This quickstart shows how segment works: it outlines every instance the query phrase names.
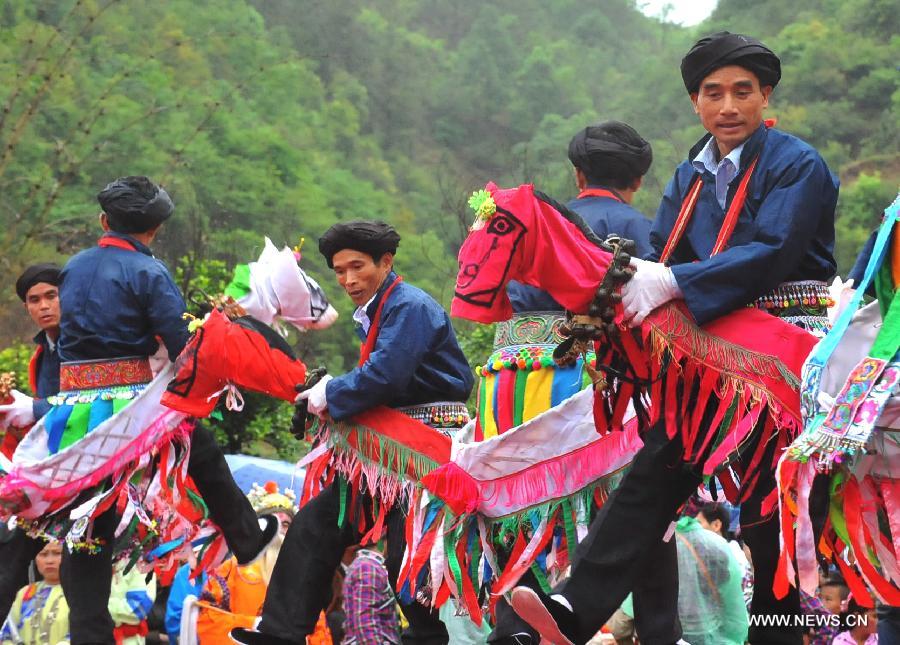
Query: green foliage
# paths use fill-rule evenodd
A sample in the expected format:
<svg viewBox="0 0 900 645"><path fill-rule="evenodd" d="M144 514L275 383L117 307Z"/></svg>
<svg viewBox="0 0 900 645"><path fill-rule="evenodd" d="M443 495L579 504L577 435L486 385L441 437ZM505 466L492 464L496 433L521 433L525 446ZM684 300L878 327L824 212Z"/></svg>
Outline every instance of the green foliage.
<svg viewBox="0 0 900 645"><path fill-rule="evenodd" d="M16 388L25 391L29 391L29 365L31 357L35 350L33 345L30 346L23 343L13 343L0 351L0 373L11 372L15 374L16 380Z"/></svg>

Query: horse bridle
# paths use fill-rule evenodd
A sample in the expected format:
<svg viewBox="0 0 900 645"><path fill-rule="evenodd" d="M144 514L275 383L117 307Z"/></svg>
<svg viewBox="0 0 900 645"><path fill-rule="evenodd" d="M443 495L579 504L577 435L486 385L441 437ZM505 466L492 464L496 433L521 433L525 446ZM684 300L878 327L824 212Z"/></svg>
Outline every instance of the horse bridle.
<svg viewBox="0 0 900 645"><path fill-rule="evenodd" d="M615 321L615 306L622 301L620 289L634 274L634 269L629 263L636 250L635 242L616 235L611 235L597 245L612 254L611 263L588 307L588 314L577 314L566 310L566 319L558 331L566 339L556 347L553 353L554 362L560 366L572 365L580 356L596 390L601 391L608 386L607 375L620 380L637 383L636 379L610 365L599 364L593 366L586 356L597 341L604 341L614 346L622 333Z"/></svg>

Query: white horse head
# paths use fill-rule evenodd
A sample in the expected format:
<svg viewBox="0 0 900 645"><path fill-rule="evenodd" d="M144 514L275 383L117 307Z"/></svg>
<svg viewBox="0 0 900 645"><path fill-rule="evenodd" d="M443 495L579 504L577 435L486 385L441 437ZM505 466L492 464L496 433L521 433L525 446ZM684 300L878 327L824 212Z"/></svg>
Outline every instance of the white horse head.
<svg viewBox="0 0 900 645"><path fill-rule="evenodd" d="M299 267L297 258L292 250L285 247L279 251L267 237L264 248L257 261L249 263L249 291L236 299L248 314L269 325L276 325L281 321L288 323L301 331L327 328L337 319L338 313L329 303L321 287Z"/></svg>

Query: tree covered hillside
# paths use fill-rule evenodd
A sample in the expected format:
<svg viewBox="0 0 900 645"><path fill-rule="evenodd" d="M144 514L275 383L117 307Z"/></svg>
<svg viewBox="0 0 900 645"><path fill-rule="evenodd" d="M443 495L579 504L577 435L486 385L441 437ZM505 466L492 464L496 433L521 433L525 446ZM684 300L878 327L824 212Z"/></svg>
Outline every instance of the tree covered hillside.
<svg viewBox="0 0 900 645"><path fill-rule="evenodd" d="M255 258L264 236L293 245L305 235L304 266L321 281L343 315L336 328L295 339L304 356L338 370L353 364L357 350L350 338L352 306L335 285L313 242L333 221L379 216L397 226L404 237L396 263L402 273L449 305L456 268L455 255L471 217L465 204L469 193L491 179L503 185L531 181L562 200L575 194L565 150L571 135L592 121L613 118L630 122L653 144L655 161L635 204L651 217L671 172L702 132L678 73L679 60L697 37L716 30L744 31L760 38L782 56L784 76L769 109L781 127L816 145L842 179L838 258L844 273L896 190L900 176L900 16L890 0L723 0L705 24L689 29L645 17L630 0L539 2L535 0L158 0L5 0L0 8L0 259L11 279L31 261L64 259L98 237L96 192L117 175L146 174L168 186L177 210L156 247L183 284L219 290L234 263ZM10 287L0 294L0 333L7 344L27 339L29 327ZM461 323L458 328L474 355L482 352L485 334Z"/></svg>

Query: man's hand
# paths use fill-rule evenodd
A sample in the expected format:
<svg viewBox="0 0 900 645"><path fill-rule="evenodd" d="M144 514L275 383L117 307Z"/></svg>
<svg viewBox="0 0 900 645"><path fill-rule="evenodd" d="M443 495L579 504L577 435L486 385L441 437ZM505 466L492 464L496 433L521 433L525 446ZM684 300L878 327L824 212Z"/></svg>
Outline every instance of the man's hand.
<svg viewBox="0 0 900 645"><path fill-rule="evenodd" d="M307 403L307 408L309 412L321 416L327 407L326 394L326 388L327 384L333 377L326 374L314 385L310 388L299 393L295 399L295 403L305 400Z"/></svg>
<svg viewBox="0 0 900 645"><path fill-rule="evenodd" d="M629 263L636 269L634 276L622 287L622 300L626 322L632 327L638 326L650 312L669 301L680 297L681 293L670 268L660 263L641 260L633 257Z"/></svg>
<svg viewBox="0 0 900 645"><path fill-rule="evenodd" d="M34 424L35 420L33 409L33 398L17 390L13 389L11 393L14 402L0 406L0 427L5 428L11 427L22 428Z"/></svg>

